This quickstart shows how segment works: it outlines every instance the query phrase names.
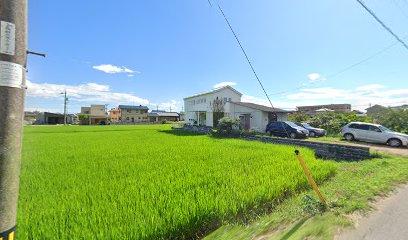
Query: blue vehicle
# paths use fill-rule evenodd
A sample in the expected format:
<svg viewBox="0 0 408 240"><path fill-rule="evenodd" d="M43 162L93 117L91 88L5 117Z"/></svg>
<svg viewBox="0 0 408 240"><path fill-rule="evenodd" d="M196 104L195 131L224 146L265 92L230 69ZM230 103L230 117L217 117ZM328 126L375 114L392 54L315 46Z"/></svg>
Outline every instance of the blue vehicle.
<svg viewBox="0 0 408 240"><path fill-rule="evenodd" d="M309 136L312 137L318 137L325 136L327 133L328 132L324 129L317 128L313 127L306 123L295 123L295 124L308 130L309 132Z"/></svg>
<svg viewBox="0 0 408 240"><path fill-rule="evenodd" d="M286 137L294 139L295 138L307 138L309 133L310 132L306 129L295 124L295 123L287 121L285 122L275 121L277 122L271 122L267 125L266 129L266 133L270 134L271 136Z"/></svg>

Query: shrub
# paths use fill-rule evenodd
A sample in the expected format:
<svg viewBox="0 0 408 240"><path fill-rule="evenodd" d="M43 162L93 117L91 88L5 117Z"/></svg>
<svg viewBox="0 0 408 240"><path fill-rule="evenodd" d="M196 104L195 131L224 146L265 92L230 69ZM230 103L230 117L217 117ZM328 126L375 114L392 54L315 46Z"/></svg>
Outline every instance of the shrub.
<svg viewBox="0 0 408 240"><path fill-rule="evenodd" d="M394 109L387 109L380 112L377 117L378 119L378 123L397 132L408 133L408 110L406 109L392 110Z"/></svg>
<svg viewBox="0 0 408 240"><path fill-rule="evenodd" d="M239 129L240 121L241 120L232 118L226 117L224 117L220 119L217 126L217 130L215 133L218 135L225 135L223 136L232 135L239 135Z"/></svg>
<svg viewBox="0 0 408 240"><path fill-rule="evenodd" d="M167 122L167 120L165 119L161 121L162 124L166 124Z"/></svg>

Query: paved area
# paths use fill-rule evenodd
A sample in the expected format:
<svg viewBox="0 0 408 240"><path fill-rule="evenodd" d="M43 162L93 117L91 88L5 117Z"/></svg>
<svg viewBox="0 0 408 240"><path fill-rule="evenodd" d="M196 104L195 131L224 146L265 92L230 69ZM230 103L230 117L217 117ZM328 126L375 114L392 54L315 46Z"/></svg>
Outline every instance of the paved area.
<svg viewBox="0 0 408 240"><path fill-rule="evenodd" d="M387 199L379 201L376 205L377 210L375 211L366 218L360 219L357 224L356 229L344 232L335 238L337 240L408 240L408 185L399 188L397 192Z"/></svg>

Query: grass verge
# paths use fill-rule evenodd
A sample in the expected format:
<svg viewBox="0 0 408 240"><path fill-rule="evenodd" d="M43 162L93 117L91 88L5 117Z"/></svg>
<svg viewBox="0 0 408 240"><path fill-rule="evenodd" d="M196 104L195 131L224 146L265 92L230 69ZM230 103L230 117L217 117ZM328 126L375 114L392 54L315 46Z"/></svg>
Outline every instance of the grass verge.
<svg viewBox="0 0 408 240"><path fill-rule="evenodd" d="M268 215L261 216L255 221L250 224L245 226L237 224L225 225L206 237L206 239L317 239L332 239L339 229L352 225L349 215L355 212L366 213L371 209L370 204L377 196L385 196L399 184L408 182L408 159L400 156L383 155L379 158L357 162L335 162L338 167L336 176L321 185L320 189L324 196L331 202L332 208L323 214L311 215L303 210L304 207L303 194L292 197L279 206L275 211ZM310 191L304 194L311 196L315 196L313 192Z"/></svg>

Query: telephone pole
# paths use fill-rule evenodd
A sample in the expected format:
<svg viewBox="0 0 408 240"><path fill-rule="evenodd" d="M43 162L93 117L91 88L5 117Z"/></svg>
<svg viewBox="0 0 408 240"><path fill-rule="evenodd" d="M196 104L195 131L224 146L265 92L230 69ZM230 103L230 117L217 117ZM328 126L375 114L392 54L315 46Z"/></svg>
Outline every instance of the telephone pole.
<svg viewBox="0 0 408 240"><path fill-rule="evenodd" d="M66 90L60 94L64 94L64 125L67 125L67 103L68 99L67 96L67 92Z"/></svg>
<svg viewBox="0 0 408 240"><path fill-rule="evenodd" d="M0 110L1 114L0 121L0 239L7 240L13 240L16 223L17 205L18 201L19 181L21 155L23 115L24 109L25 83L26 52L27 40L27 0L0 0L0 102Z"/></svg>

